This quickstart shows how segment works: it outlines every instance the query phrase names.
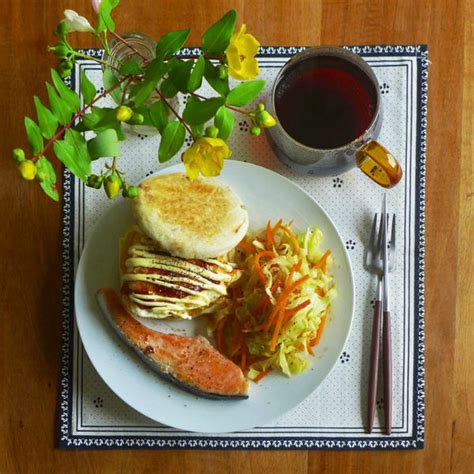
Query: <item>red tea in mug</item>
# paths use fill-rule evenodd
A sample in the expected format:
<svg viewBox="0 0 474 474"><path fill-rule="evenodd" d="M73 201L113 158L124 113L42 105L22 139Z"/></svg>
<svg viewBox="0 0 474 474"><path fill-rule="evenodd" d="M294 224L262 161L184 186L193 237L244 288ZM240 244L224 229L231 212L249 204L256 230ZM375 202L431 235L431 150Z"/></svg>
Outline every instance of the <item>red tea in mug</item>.
<svg viewBox="0 0 474 474"><path fill-rule="evenodd" d="M342 147L360 136L369 128L377 106L377 92L372 81L361 69L351 62L332 56L317 56L296 64L280 79L275 92L275 110L281 125L292 138L306 146L319 149L330 149Z"/></svg>

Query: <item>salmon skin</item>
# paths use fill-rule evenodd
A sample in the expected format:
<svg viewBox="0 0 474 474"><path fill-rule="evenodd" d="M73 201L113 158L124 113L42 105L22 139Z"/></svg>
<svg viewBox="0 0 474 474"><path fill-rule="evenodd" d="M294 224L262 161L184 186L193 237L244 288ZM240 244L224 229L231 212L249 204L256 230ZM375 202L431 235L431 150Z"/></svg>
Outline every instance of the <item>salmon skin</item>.
<svg viewBox="0 0 474 474"><path fill-rule="evenodd" d="M123 306L120 297L114 289L104 288L98 291L96 296L99 304L105 316L121 339L138 354L141 359L163 378L167 379L187 391L202 397L212 399L248 399L248 383L239 367L220 353L203 336L184 336L172 334L167 334L152 330L143 325L127 312Z"/></svg>

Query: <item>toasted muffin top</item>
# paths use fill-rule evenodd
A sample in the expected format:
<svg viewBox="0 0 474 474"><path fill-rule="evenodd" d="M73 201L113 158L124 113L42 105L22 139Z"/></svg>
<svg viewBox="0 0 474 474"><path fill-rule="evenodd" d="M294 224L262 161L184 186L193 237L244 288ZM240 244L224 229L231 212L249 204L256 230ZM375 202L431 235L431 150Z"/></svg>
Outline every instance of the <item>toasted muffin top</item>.
<svg viewBox="0 0 474 474"><path fill-rule="evenodd" d="M171 255L186 258L210 258L223 255L236 246L244 236L248 228L248 214L244 204L230 187L213 178L203 178L192 181L182 172L167 175L152 177L145 180L140 184L138 196L134 201L134 210L137 223L143 232Z"/></svg>

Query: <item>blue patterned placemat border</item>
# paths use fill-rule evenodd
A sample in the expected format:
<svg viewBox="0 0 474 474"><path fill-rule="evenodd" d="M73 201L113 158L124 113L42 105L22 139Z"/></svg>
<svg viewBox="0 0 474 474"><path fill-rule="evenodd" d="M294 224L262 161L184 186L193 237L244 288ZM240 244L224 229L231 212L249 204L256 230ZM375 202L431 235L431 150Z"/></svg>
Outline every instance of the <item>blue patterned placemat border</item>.
<svg viewBox="0 0 474 474"><path fill-rule="evenodd" d="M71 409L73 368L72 363L74 311L74 254L73 250L74 230L74 178L67 169L64 173L63 190L62 242L63 297L62 316L62 363L59 400L59 411L57 433L59 447L73 449L193 449L306 450L374 450L419 449L424 448L424 413L425 409L424 380L424 292L426 151L428 72L428 47L421 45L383 45L343 46L355 53L365 56L405 56L416 57L418 65L417 141L416 148L417 158L416 181L416 235L415 258L416 265L415 282L415 351L413 436L400 438L380 437L365 439L355 437L339 438L312 437L302 438L289 435L285 438L277 437L258 438L244 437L211 437L189 436L180 438L160 436L152 437L109 435L100 436L72 435L72 414ZM290 46L262 46L259 53L259 57L281 57L293 55L306 48ZM87 49L82 51L94 57L102 57L102 49ZM184 48L181 54L194 54L200 52L200 48ZM75 76L65 79L67 85L74 89Z"/></svg>

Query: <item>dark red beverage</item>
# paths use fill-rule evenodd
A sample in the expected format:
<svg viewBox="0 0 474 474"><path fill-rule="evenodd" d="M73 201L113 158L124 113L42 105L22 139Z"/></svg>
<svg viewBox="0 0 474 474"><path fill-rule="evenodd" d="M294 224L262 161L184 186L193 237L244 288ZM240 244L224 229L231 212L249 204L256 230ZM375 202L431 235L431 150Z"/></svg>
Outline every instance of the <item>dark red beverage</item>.
<svg viewBox="0 0 474 474"><path fill-rule="evenodd" d="M347 144L364 133L371 123L376 108L377 94L373 81L360 68L349 62L333 56L319 56L302 61L288 70L277 85L275 97L275 108L279 121L288 134L297 141L311 148L326 149L338 148Z"/></svg>

